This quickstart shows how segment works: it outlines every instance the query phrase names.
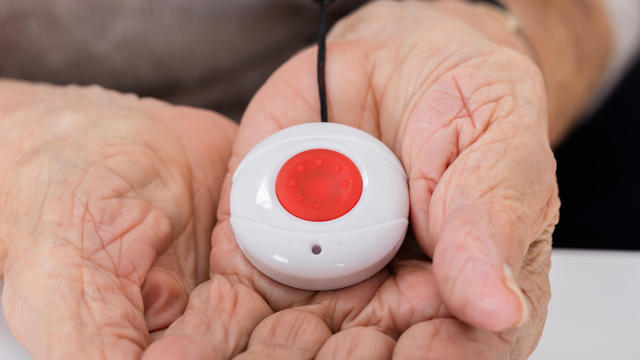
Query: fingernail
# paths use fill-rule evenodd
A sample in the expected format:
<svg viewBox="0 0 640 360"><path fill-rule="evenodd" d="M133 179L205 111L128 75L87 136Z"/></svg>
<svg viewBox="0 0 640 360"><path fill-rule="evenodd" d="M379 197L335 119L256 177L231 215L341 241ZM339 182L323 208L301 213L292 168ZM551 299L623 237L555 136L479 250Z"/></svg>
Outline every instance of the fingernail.
<svg viewBox="0 0 640 360"><path fill-rule="evenodd" d="M519 327L523 325L526 321L528 319L529 313L527 302L516 280L512 270L510 266L506 263L503 264L504 279L506 287L510 289L518 299L520 304L521 310L521 315L517 322L512 327Z"/></svg>

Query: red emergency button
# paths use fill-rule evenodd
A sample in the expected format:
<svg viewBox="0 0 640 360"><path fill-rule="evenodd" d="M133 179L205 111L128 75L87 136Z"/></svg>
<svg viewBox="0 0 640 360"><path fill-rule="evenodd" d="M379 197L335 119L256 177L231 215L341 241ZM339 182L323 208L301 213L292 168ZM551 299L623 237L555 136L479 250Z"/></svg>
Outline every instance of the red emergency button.
<svg viewBox="0 0 640 360"><path fill-rule="evenodd" d="M329 221L340 217L348 212L356 205L360 198L363 186L361 174L355 164L348 158L342 154L335 151L324 149L312 149L298 154L289 159L279 171L276 181L276 194L281 205L291 214L299 218L310 221Z"/></svg>

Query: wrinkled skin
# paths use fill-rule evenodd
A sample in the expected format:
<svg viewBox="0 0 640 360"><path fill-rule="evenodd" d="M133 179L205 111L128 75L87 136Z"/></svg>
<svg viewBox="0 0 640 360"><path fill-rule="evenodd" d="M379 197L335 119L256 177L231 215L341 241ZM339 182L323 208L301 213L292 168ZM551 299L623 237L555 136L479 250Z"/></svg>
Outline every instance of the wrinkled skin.
<svg viewBox="0 0 640 360"><path fill-rule="evenodd" d="M445 4L440 9L425 3L375 3L337 24L330 37L327 74L330 121L348 124L368 132L384 141L400 158L409 176L412 235L390 266L372 278L354 286L336 291L312 292L289 288L265 277L248 263L237 246L229 222L229 195L232 173L245 154L260 140L285 127L318 120L319 112L314 75L315 50L302 52L278 70L253 99L243 119L234 146L212 242L211 267L212 280L195 291L185 314L168 329L166 338L154 344L147 353L150 358L187 350L203 358L226 358L237 354L239 359L290 358L360 358L489 359L526 358L536 345L542 330L550 294L548 280L552 231L559 213L554 159L548 142L544 86L537 68L527 57L488 40L458 20L474 15ZM503 272L506 263L513 270L515 279Z"/></svg>
<svg viewBox="0 0 640 360"><path fill-rule="evenodd" d="M56 87L5 82L1 86L0 114L6 125L0 143L16 150L2 159L10 164L0 177L0 238L8 243L8 256L4 269L5 284L2 299L7 322L15 336L37 359L128 359L139 358L150 341L149 332L166 327L183 312L190 292L208 277L208 255L217 202L236 127L233 123L211 112L172 106L158 101L119 94L99 88Z"/></svg>
<svg viewBox="0 0 640 360"><path fill-rule="evenodd" d="M549 144L543 81L535 65L524 55L511 49L510 38L495 23L482 33L468 25L475 13L450 4L377 2L341 21L331 33L328 52L327 79L330 121L351 125L377 136L398 155L409 177L412 233L390 266L364 282L337 291L313 292L290 288L263 276L244 258L236 243L229 222L229 196L232 173L246 153L261 140L280 129L320 118L315 79L315 49L303 51L280 68L255 96L245 114L231 152L228 146L234 128L214 114L129 98L95 89L57 90L73 110L55 103L55 116L40 110L29 116L47 114L48 121L68 119L56 130L76 134L71 138L48 142L20 157L2 200L2 237L9 240L4 301L8 322L18 338L39 358L81 358L214 359L319 358L524 359L531 353L541 334L550 293L548 280L552 230L559 217L555 165ZM211 240L209 280L195 288L181 317L187 294L205 275L202 271L204 244L215 218L217 222ZM217 216L213 213L224 160L230 151L231 156L220 194ZM149 332L171 324L150 347ZM75 97L90 99L77 104Z"/></svg>

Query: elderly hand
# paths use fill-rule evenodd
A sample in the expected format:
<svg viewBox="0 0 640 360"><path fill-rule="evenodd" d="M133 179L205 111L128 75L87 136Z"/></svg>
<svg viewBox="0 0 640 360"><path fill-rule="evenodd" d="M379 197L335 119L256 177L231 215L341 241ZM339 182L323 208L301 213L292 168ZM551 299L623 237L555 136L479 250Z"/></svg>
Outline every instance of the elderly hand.
<svg viewBox="0 0 640 360"><path fill-rule="evenodd" d="M531 353L541 334L550 294L548 280L552 232L559 215L554 159L549 145L544 86L540 72L531 60L511 48L526 51L520 40L484 9L448 2L375 2L339 23L330 35L327 71L329 120L354 126L377 136L399 156L409 176L412 235L388 269L357 285L336 291L310 292L291 288L270 280L251 266L237 247L229 222L229 194L232 174L243 156L259 141L282 128L319 119L315 70L315 50L308 50L294 57L273 75L252 101L242 121L223 190L218 223L213 233L211 258L212 280L195 291L185 314L167 330L166 337L150 346L148 357L169 358L185 352L194 358L329 358L385 359L391 357L437 359L522 359Z"/></svg>
<svg viewBox="0 0 640 360"><path fill-rule="evenodd" d="M0 81L0 263L4 260L5 283L2 300L7 323L18 340L38 359L139 359L156 330L164 328L183 313L191 290L208 278L210 241L220 189L236 129L234 124L211 112L170 105L159 101L120 94L99 88L59 87Z"/></svg>

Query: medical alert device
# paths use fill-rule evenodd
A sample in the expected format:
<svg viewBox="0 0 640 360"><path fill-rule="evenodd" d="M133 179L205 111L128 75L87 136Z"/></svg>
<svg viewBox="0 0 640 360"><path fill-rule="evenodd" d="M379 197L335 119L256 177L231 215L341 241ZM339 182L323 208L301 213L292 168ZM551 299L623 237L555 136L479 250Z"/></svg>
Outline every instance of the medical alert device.
<svg viewBox="0 0 640 360"><path fill-rule="evenodd" d="M407 182L404 170L397 158L382 142L365 132L348 126L328 122L325 80L326 27L325 8L331 0L318 0L320 18L317 67L321 122L298 125L279 131L262 141L249 152L239 165L233 177L230 200L231 225L240 248L251 263L264 274L277 281L293 287L310 290L325 290L341 288L360 282L375 274L389 262L402 244L408 225L409 200Z"/></svg>
<svg viewBox="0 0 640 360"><path fill-rule="evenodd" d="M284 129L263 140L245 156L234 174L230 197L231 225L240 248L251 263L264 274L277 281L293 287L310 290L325 290L345 287L359 282L378 272L392 259L403 241L408 225L409 202L406 175L398 159L382 142L361 130L335 123L309 123Z"/></svg>

